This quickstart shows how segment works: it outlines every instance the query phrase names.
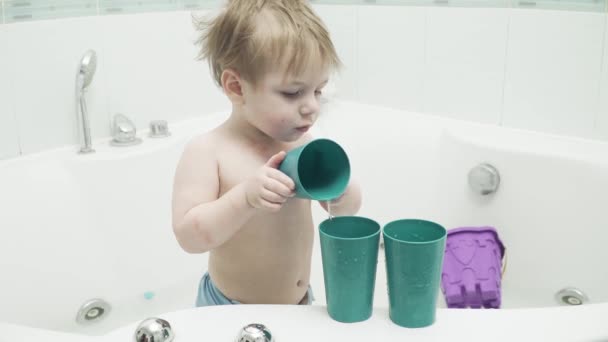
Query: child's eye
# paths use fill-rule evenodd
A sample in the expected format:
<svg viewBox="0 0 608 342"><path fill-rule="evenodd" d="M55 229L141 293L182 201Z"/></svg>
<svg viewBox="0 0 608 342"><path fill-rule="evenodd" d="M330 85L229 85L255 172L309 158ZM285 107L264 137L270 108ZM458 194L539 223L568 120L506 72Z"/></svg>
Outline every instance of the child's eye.
<svg viewBox="0 0 608 342"><path fill-rule="evenodd" d="M315 96L321 96L322 95L322 91L321 90L317 90L316 92L315 90Z"/></svg>
<svg viewBox="0 0 608 342"><path fill-rule="evenodd" d="M298 92L281 92L282 95L288 98L295 98L301 95L301 91L296 91Z"/></svg>

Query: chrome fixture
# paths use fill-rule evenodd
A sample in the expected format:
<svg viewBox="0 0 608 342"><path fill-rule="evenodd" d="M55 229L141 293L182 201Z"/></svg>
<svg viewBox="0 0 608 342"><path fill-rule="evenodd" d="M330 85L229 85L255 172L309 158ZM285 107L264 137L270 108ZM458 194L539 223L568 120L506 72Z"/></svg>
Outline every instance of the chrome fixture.
<svg viewBox="0 0 608 342"><path fill-rule="evenodd" d="M81 145L79 153L90 153L94 152L91 141L91 137L89 115L87 111L86 102L84 96L85 92L91 83L96 70L97 62L96 53L92 50L87 50L80 61L76 77L76 111L79 124L79 134L81 141Z"/></svg>
<svg viewBox="0 0 608 342"><path fill-rule="evenodd" d="M136 342L171 342L174 338L174 334L172 330L171 326L168 321L160 318L156 318L152 317L144 320L138 326L135 333L135 338Z"/></svg>
<svg viewBox="0 0 608 342"><path fill-rule="evenodd" d="M564 305L581 305L588 302L588 297L579 289L573 287L569 287L561 290L555 295L555 298L558 303Z"/></svg>
<svg viewBox="0 0 608 342"><path fill-rule="evenodd" d="M252 323L244 327L240 330L236 340L236 342L274 342L273 336L265 325L256 323Z"/></svg>
<svg viewBox="0 0 608 342"><path fill-rule="evenodd" d="M100 321L108 315L111 309L110 305L102 299L96 298L87 301L81 306L77 313L76 317L76 321L80 324L88 324L95 323Z"/></svg>
<svg viewBox="0 0 608 342"><path fill-rule="evenodd" d="M142 142L142 140L136 136L136 127L134 123L128 118L122 114L116 114L113 119L112 128L112 141L109 143L114 146L130 146L138 144Z"/></svg>
<svg viewBox="0 0 608 342"><path fill-rule="evenodd" d="M487 163L483 163L475 167L469 171L468 176L468 182L473 191L482 195L488 195L494 193L498 190L500 183L500 175L497 169L493 166Z"/></svg>
<svg viewBox="0 0 608 342"><path fill-rule="evenodd" d="M166 120L154 120L150 122L150 127L149 137L152 138L158 138L167 137L171 135L171 134L168 129L168 124Z"/></svg>

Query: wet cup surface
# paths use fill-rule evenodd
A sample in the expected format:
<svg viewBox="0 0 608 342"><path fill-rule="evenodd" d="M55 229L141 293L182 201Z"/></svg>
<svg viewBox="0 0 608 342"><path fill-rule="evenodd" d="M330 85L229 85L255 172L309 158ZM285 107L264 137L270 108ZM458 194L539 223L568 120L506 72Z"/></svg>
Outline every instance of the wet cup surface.
<svg viewBox="0 0 608 342"><path fill-rule="evenodd" d="M341 216L323 221L319 227L322 258L328 314L336 321L348 323L363 321L369 318L372 313L380 232L381 228L377 222L368 218L356 216Z"/></svg>
<svg viewBox="0 0 608 342"><path fill-rule="evenodd" d="M396 324L404 327L417 328L431 325L435 322L437 298L440 286L440 282L446 239L446 229L435 222L413 219L404 219L391 222L385 225L383 229L389 300L389 311L391 320Z"/></svg>

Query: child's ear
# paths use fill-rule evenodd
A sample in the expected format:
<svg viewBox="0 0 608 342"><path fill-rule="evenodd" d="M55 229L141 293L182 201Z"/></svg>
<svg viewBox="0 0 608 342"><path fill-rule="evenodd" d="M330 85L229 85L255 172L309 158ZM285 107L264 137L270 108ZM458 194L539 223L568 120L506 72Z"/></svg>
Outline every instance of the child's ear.
<svg viewBox="0 0 608 342"><path fill-rule="evenodd" d="M227 69L222 72L221 78L221 82L224 93L227 95L231 102L238 104L243 104L243 97L242 80L239 75L235 70Z"/></svg>

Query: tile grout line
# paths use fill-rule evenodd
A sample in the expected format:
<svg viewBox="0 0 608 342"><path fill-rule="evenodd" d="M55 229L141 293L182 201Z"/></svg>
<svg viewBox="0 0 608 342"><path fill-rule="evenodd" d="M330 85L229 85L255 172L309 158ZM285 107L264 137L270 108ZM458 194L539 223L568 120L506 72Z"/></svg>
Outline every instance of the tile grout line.
<svg viewBox="0 0 608 342"><path fill-rule="evenodd" d="M359 18L361 9L359 4L355 8L354 23L355 27L354 28L354 59L355 83L354 96L357 101L361 101L359 96L360 92L360 88L359 61L360 60L359 55L359 46L360 42L359 35L360 30L359 23Z"/></svg>
<svg viewBox="0 0 608 342"><path fill-rule="evenodd" d="M602 43L602 49L600 55L600 68L599 73L600 77L598 85L595 110L593 123L592 130L592 138L599 137L598 124L601 111L602 97L602 90L605 85L605 81L603 75L606 70L606 50L608 47L606 43L606 32L608 28L607 26L608 14L604 14L603 26Z"/></svg>
<svg viewBox="0 0 608 342"><path fill-rule="evenodd" d="M427 51L429 35L428 32L430 9L427 7L424 8L424 13L423 48L423 55L422 86L421 84L422 91L421 95L422 99L419 105L423 114L430 114L425 111L428 109L426 95L428 88L427 90L428 85L427 74L428 70Z"/></svg>
<svg viewBox="0 0 608 342"><path fill-rule="evenodd" d="M509 49L510 33L510 28L512 16L512 8L508 8L507 21L505 49L503 67L502 93L501 100L499 121L497 126L503 126L504 122L505 106L505 102L507 78L508 53Z"/></svg>
<svg viewBox="0 0 608 342"><path fill-rule="evenodd" d="M599 7L594 7L594 9L590 9L590 7L580 6L577 8L572 8L554 7L550 6L546 7L541 8L550 10L551 9L569 11L598 12ZM6 24L7 22L6 14L7 8L6 0L0 0L0 24ZM498 7L509 9L510 8L518 8L517 0L508 0L500 1L502 5ZM184 0L168 0L168 3L176 5L173 10L184 10L186 5ZM363 0L352 0L351 2L345 3L336 3L336 5L343 6L358 6L368 4ZM103 4L101 0L96 0L96 15L102 15ZM413 1L415 2L405 2L400 4L396 4L396 6L412 7L419 7L419 5L414 5L419 2ZM604 0L598 0L603 2L603 7L600 11L603 13L608 13L608 1ZM472 8L487 8L494 7L491 5L487 6L475 4ZM538 2L554 3L556 1L530 0L535 3ZM421 6L429 8L435 7L432 3L423 5ZM140 11L138 6L138 10L133 13L143 13L146 11ZM376 5L381 6L384 4L379 4L374 0L373 4ZM202 2L206 4L211 3L211 1ZM76 17L79 15L69 16L70 17ZM164 10L168 12L172 10ZM322 1L320 4L324 4ZM203 7L207 7L204 4Z"/></svg>

